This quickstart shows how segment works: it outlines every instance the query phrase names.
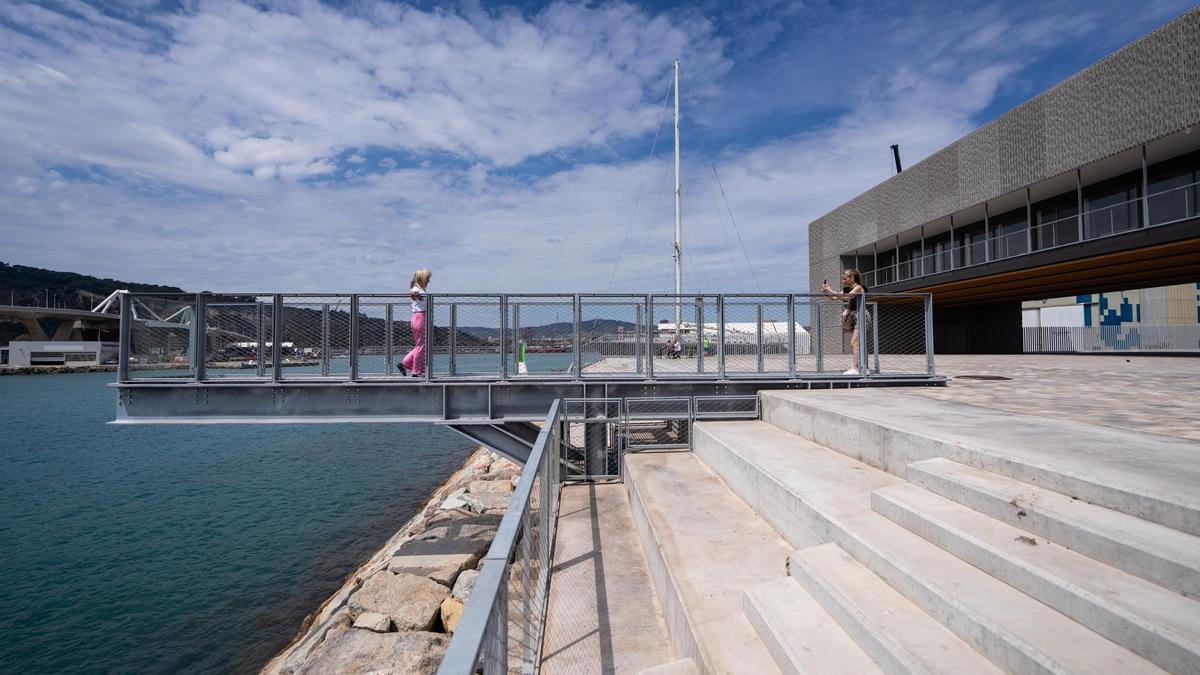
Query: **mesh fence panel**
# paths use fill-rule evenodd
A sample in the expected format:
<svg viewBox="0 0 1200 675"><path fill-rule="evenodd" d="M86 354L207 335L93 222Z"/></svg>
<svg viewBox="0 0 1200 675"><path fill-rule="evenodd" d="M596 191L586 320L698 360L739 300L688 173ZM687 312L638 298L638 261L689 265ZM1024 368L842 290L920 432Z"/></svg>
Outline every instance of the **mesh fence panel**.
<svg viewBox="0 0 1200 675"><path fill-rule="evenodd" d="M690 447L692 414L691 399L686 397L676 398L625 398L625 446L630 449L647 449L686 448Z"/></svg>
<svg viewBox="0 0 1200 675"><path fill-rule="evenodd" d="M827 374L843 372L855 366L856 360L851 348L850 334L843 330L843 316L846 306L844 302L829 300L816 300L814 307L815 324L814 331L820 343L821 351L820 364L814 364L814 372Z"/></svg>
<svg viewBox="0 0 1200 675"><path fill-rule="evenodd" d="M874 313L868 329L870 336L868 362L872 367L872 371L880 375L904 375L927 374L929 365L927 351L926 296L878 295L867 294L867 306Z"/></svg>
<svg viewBox="0 0 1200 675"><path fill-rule="evenodd" d="M130 293L132 323L130 327L129 374L130 379L153 377L189 378L194 376L195 315L196 299L195 294L165 295L144 295Z"/></svg>
<svg viewBox="0 0 1200 675"><path fill-rule="evenodd" d="M658 295L651 297L652 311L653 349L651 354L654 378L693 378L699 375L716 375L719 371L717 340L719 317L717 296L690 295L686 296ZM708 335L710 349L704 350L704 339Z"/></svg>
<svg viewBox="0 0 1200 675"><path fill-rule="evenodd" d="M789 369L788 362L789 333L788 326L788 304L786 296L762 296L758 297L725 297L724 327L725 337L725 374L731 377L742 375L786 375Z"/></svg>
<svg viewBox="0 0 1200 675"><path fill-rule="evenodd" d="M817 312L817 299L809 296L795 296L795 312L796 332L794 348L796 373L800 375L820 372L817 349L819 345L818 334L815 319Z"/></svg>
<svg viewBox="0 0 1200 675"><path fill-rule="evenodd" d="M269 379L272 373L273 318L274 308L273 297L269 295L245 296L215 295L206 301L206 374L208 378Z"/></svg>
<svg viewBox="0 0 1200 675"><path fill-rule="evenodd" d="M510 339L504 353L509 362L508 373L515 377L565 377L574 370L574 297L569 295L551 297L533 296L509 296L507 306Z"/></svg>
<svg viewBox="0 0 1200 675"><path fill-rule="evenodd" d="M433 317L432 340L426 357L432 359L432 375L436 378L499 378L506 359L511 363L509 355L503 354L512 343L501 307L501 296L472 296L430 295L432 312L426 314Z"/></svg>
<svg viewBox="0 0 1200 675"><path fill-rule="evenodd" d="M620 399L564 399L562 410L562 463L564 480L592 480L619 477L621 472L621 454L623 447L621 432L622 412Z"/></svg>
<svg viewBox="0 0 1200 675"><path fill-rule="evenodd" d="M409 296L363 296L358 301L358 375L364 379L376 379L390 377L402 377L398 365L415 346L411 323L411 302Z"/></svg>
<svg viewBox="0 0 1200 675"><path fill-rule="evenodd" d="M281 343L283 350L281 377L287 379L322 377L343 379L349 376L349 341L350 296L287 296L283 298Z"/></svg>
<svg viewBox="0 0 1200 675"><path fill-rule="evenodd" d="M585 296L580 297L580 339L582 376L609 377L617 375L643 376L647 373L646 354L646 327L647 317L645 296Z"/></svg>

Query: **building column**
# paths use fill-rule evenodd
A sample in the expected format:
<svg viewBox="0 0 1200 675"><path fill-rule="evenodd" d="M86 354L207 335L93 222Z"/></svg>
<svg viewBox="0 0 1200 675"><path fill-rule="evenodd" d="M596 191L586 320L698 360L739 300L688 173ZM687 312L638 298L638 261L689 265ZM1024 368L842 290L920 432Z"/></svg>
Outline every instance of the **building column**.
<svg viewBox="0 0 1200 675"><path fill-rule="evenodd" d="M1081 168L1076 168L1077 185L1078 235L1078 242L1084 242L1084 222L1083 201L1081 175Z"/></svg>
<svg viewBox="0 0 1200 675"><path fill-rule="evenodd" d="M1032 212L1030 194L1030 189L1027 185L1025 192L1026 214L1027 226L1026 230L1027 234L1027 253L1033 253L1033 229Z"/></svg>
<svg viewBox="0 0 1200 675"><path fill-rule="evenodd" d="M988 203L986 201L984 205L985 241L985 262L990 262L992 257L991 254L991 238L990 233L989 210Z"/></svg>
<svg viewBox="0 0 1200 675"><path fill-rule="evenodd" d="M1141 195L1142 208L1141 210L1142 220L1140 227L1150 227L1149 197L1148 186L1148 165L1147 158L1146 147L1143 143L1141 146L1141 166L1142 172Z"/></svg>
<svg viewBox="0 0 1200 675"><path fill-rule="evenodd" d="M954 234L954 215L950 213L950 245L949 249L950 255L949 270L952 271L955 269L955 256L956 240Z"/></svg>

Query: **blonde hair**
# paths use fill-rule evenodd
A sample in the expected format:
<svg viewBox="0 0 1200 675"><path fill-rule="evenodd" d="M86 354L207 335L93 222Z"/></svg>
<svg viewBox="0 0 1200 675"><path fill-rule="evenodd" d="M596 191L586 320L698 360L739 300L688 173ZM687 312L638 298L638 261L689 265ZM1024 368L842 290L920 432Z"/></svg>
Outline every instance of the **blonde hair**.
<svg viewBox="0 0 1200 675"><path fill-rule="evenodd" d="M432 274L430 270L425 268L420 268L414 274L410 286L417 286L424 290L426 289Z"/></svg>

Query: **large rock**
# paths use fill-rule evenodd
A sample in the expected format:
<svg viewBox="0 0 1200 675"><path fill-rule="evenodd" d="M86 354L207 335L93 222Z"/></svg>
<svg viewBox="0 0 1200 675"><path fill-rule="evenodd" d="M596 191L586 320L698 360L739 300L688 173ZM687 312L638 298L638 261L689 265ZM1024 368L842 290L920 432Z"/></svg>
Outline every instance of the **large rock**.
<svg viewBox="0 0 1200 675"><path fill-rule="evenodd" d="M469 500L466 496L467 491L465 487L452 491L443 501L439 507L440 510L469 509Z"/></svg>
<svg viewBox="0 0 1200 675"><path fill-rule="evenodd" d="M389 632L392 622L391 618L384 614L373 612L363 612L354 620L353 627L369 630L381 633Z"/></svg>
<svg viewBox="0 0 1200 675"><path fill-rule="evenodd" d="M445 653L449 640L445 634L423 632L377 633L365 630L349 630L323 646L317 654L296 672L305 675L350 674L395 675L432 674L436 672Z"/></svg>
<svg viewBox="0 0 1200 675"><path fill-rule="evenodd" d="M470 494L482 496L501 494L507 496L511 493L513 489L510 481L506 479L489 480L481 479L470 482L467 489Z"/></svg>
<svg viewBox="0 0 1200 675"><path fill-rule="evenodd" d="M291 673L300 668L309 657L319 650L324 643L334 641L337 636L349 630L352 620L347 608L343 607L334 614L328 622L319 629L311 631L301 644L297 645L286 658L281 668L283 673Z"/></svg>
<svg viewBox="0 0 1200 675"><path fill-rule="evenodd" d="M475 569L468 569L462 571L453 585L451 595L453 597L461 599L464 603L468 600L479 576L479 571Z"/></svg>
<svg viewBox="0 0 1200 675"><path fill-rule="evenodd" d="M436 623L441 602L449 595L449 589L445 586L422 576L404 573L394 574L389 571L381 570L367 579L359 590L350 596L347 607L355 618L368 611L389 616L398 631L430 631Z"/></svg>
<svg viewBox="0 0 1200 675"><path fill-rule="evenodd" d="M440 615L443 626L447 633L454 633L460 620L465 607L464 603L461 599L454 597L448 597L442 603L440 609Z"/></svg>
<svg viewBox="0 0 1200 675"><path fill-rule="evenodd" d="M395 573L406 573L427 577L448 587L453 584L460 571L473 567L486 552L495 534L498 521L492 517L479 519L459 519L430 529L416 535L397 550L389 563L389 570Z"/></svg>

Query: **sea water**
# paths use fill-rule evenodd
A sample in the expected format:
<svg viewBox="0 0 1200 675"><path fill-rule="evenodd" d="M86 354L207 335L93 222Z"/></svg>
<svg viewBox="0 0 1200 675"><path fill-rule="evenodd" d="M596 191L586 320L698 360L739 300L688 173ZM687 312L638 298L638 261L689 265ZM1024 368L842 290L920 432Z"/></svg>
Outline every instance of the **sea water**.
<svg viewBox="0 0 1200 675"><path fill-rule="evenodd" d="M302 621L401 526L470 453L469 443L452 431L431 425L312 425L108 426L115 413L114 373L0 377L0 672L244 672L257 670L295 635Z"/></svg>

